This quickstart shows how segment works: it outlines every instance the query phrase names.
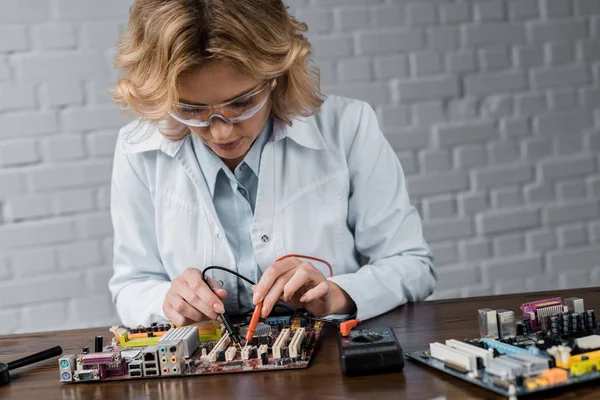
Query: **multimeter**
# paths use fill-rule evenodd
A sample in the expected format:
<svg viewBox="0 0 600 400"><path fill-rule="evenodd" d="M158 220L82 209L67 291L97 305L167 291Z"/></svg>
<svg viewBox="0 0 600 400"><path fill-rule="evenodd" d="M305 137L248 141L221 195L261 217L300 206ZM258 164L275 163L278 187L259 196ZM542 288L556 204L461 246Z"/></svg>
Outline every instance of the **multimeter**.
<svg viewBox="0 0 600 400"><path fill-rule="evenodd" d="M343 336L341 332L338 332L338 346L340 354L342 368L345 375L350 376L354 376L390 372L398 372L403 370L404 364L404 357L402 349L393 331L389 326L382 328L374 328L354 329L349 331L347 336Z"/></svg>

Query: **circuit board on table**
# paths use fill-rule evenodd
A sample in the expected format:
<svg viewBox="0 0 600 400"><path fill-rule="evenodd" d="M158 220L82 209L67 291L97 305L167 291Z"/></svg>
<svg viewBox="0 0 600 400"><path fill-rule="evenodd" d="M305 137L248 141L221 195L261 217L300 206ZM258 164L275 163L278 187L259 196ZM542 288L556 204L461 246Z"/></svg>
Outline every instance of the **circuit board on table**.
<svg viewBox="0 0 600 400"><path fill-rule="evenodd" d="M522 320L515 319L514 311L501 309L495 310L487 308L478 309L480 337L476 339L449 339L442 343L431 343L429 349L407 353L407 358L504 396L519 396L553 390L600 379L600 328L596 321L594 310L584 308L584 299L571 297L564 299L558 297L521 304Z"/></svg>
<svg viewBox="0 0 600 400"><path fill-rule="evenodd" d="M242 339L239 347L233 343L229 334L219 322L212 321L192 326L182 327L155 324L149 327L138 327L133 329L117 326L110 328L114 336L110 345L102 346L102 339L97 336L95 352L84 347L80 354L65 355L59 359L60 381L64 383L77 383L151 378L164 378L242 372L253 372L273 370L296 369L308 367L323 328L323 323L306 316L290 316L270 317L258 324L252 340L248 342L244 339L249 320L245 320L238 324L233 324L233 329Z"/></svg>

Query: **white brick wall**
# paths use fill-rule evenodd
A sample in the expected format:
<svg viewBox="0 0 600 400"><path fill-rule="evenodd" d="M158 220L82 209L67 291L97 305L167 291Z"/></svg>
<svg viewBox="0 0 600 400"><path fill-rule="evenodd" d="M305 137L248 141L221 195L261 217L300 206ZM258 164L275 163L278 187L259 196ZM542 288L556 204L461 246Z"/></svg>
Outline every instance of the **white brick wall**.
<svg viewBox="0 0 600 400"><path fill-rule="evenodd" d="M453 0L426 2L419 0L287 0L296 16L308 23L325 91L364 99L376 107L383 129L405 169L410 194L423 218L425 234L435 254L440 278L436 298L596 285L600 283L600 0ZM109 209L111 157L117 130L125 121L106 94L116 75L111 65L115 42L125 27L130 0L1 0L0 5L0 319L0 333L105 325L117 321L106 286L111 273L112 241Z"/></svg>

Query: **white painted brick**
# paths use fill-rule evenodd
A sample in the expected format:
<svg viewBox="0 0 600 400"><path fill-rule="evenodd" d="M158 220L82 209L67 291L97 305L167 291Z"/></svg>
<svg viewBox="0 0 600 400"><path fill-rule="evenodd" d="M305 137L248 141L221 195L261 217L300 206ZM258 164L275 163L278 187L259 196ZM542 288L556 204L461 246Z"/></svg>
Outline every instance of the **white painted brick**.
<svg viewBox="0 0 600 400"><path fill-rule="evenodd" d="M106 288L108 287L108 283L113 274L113 268L110 266L103 267L99 267L86 270L86 276L85 278L88 289L88 293L93 294L102 294L106 293Z"/></svg>
<svg viewBox="0 0 600 400"><path fill-rule="evenodd" d="M409 25L414 27L419 26L433 24L437 23L437 13L436 8L434 4L424 3L410 3L406 5L407 21Z"/></svg>
<svg viewBox="0 0 600 400"><path fill-rule="evenodd" d="M396 152L397 156L406 175L412 175L418 171L418 166L415 155L412 151L400 151ZM110 205L110 191L102 188L98 195L102 200L99 199L99 209L108 209Z"/></svg>
<svg viewBox="0 0 600 400"><path fill-rule="evenodd" d="M557 66L555 65L567 64L575 61L575 54L574 49L571 43L550 43L545 45L546 62L551 65Z"/></svg>
<svg viewBox="0 0 600 400"><path fill-rule="evenodd" d="M371 60L368 58L353 58L349 59L338 60L338 64L339 78L340 82L368 81L372 79L373 74Z"/></svg>
<svg viewBox="0 0 600 400"><path fill-rule="evenodd" d="M39 135L43 135L53 133L58 130L57 118L55 112L39 111L29 111L25 112L17 112L0 114L0 139L7 138Z"/></svg>
<svg viewBox="0 0 600 400"><path fill-rule="evenodd" d="M429 242L434 242L455 239L472 237L473 231L472 223L469 219L462 217L459 218L441 219L433 221L423 221L423 228L425 239Z"/></svg>
<svg viewBox="0 0 600 400"><path fill-rule="evenodd" d="M600 60L600 42L597 40L591 39L593 40L586 40L577 42L577 48L578 58L585 61L596 61Z"/></svg>
<svg viewBox="0 0 600 400"><path fill-rule="evenodd" d="M80 324L80 321L88 319L93 316L94 320L115 318L118 321L110 293L103 293L105 294L100 294L78 298L74 301L70 301L68 306L69 314L71 317L70 321L71 321L75 324Z"/></svg>
<svg viewBox="0 0 600 400"><path fill-rule="evenodd" d="M446 54L446 67L448 71L452 73L463 72L474 72L477 68L477 62L474 50L467 49L465 50L460 50L456 52L450 52Z"/></svg>
<svg viewBox="0 0 600 400"><path fill-rule="evenodd" d="M80 105L83 101L83 95L82 86L80 82L76 80L54 80L54 79L45 83L42 87L40 97L44 106L54 108L69 105Z"/></svg>
<svg viewBox="0 0 600 400"><path fill-rule="evenodd" d="M598 261L600 258L600 247L594 245L593 247L585 248L567 249L551 251L547 254L547 265L550 271L555 272L560 272L565 270L582 269L590 269L598 266Z"/></svg>
<svg viewBox="0 0 600 400"><path fill-rule="evenodd" d="M16 309L3 309L0 313L0 318L3 322L0 328L0 334L4 335L8 335L16 333L19 327L21 319L21 311Z"/></svg>
<svg viewBox="0 0 600 400"><path fill-rule="evenodd" d="M4 203L4 219L9 222L20 221L35 218L50 216L50 211L47 196L34 195L32 196L12 197Z"/></svg>
<svg viewBox="0 0 600 400"><path fill-rule="evenodd" d="M526 40L524 27L522 24L508 23L485 23L483 24L462 25L462 32L463 42L468 46L516 45L525 44Z"/></svg>
<svg viewBox="0 0 600 400"><path fill-rule="evenodd" d="M566 201L585 198L586 194L586 188L585 183L583 179L568 179L570 180L559 181L556 186L557 192L557 196L558 200L562 201Z"/></svg>
<svg viewBox="0 0 600 400"><path fill-rule="evenodd" d="M501 164L513 162L519 160L519 150L516 144L511 142L497 142L495 143L488 144L488 149L489 159L492 164Z"/></svg>
<svg viewBox="0 0 600 400"><path fill-rule="evenodd" d="M460 36L458 27L450 26L440 26L438 27L432 27L427 29L427 38L428 48L441 51L456 50L460 47Z"/></svg>
<svg viewBox="0 0 600 400"><path fill-rule="evenodd" d="M554 149L554 153L559 156L579 154L584 151L583 142L583 135L580 133L574 133L572 137L564 136L553 137Z"/></svg>
<svg viewBox="0 0 600 400"><path fill-rule="evenodd" d="M592 173L596 171L596 162L593 155L584 155L567 156L563 157L555 157L548 160L544 160L539 163L539 172L544 181L550 181L556 179L580 175L584 175Z"/></svg>
<svg viewBox="0 0 600 400"><path fill-rule="evenodd" d="M11 75L11 70L9 66L8 61L5 59L0 55L0 81L4 81L10 79Z"/></svg>
<svg viewBox="0 0 600 400"><path fill-rule="evenodd" d="M113 130L103 131L94 132L86 136L87 149L87 153L95 157L111 157L115 149L117 136L117 132Z"/></svg>
<svg viewBox="0 0 600 400"><path fill-rule="evenodd" d="M464 81L466 94L476 96L526 90L527 86L527 80L524 74L520 72L507 71L509 72L490 73L467 76Z"/></svg>
<svg viewBox="0 0 600 400"><path fill-rule="evenodd" d="M340 30L345 31L355 30L367 28L370 26L369 9L366 7L343 7L345 8L333 9L333 16L335 23L335 27ZM308 12L323 14L325 13L321 10L304 10Z"/></svg>
<svg viewBox="0 0 600 400"><path fill-rule="evenodd" d="M440 149L425 149L419 153L419 164L421 167L421 171L425 173L438 172L444 172L452 169L451 162L450 152L448 150Z"/></svg>
<svg viewBox="0 0 600 400"><path fill-rule="evenodd" d="M463 145L457 147L453 150L454 160L454 164L457 168L465 170L475 167L479 167L487 164L487 157L486 152L483 146L477 145Z"/></svg>
<svg viewBox="0 0 600 400"><path fill-rule="evenodd" d="M92 76L102 76L107 73L107 69L105 65L104 58L101 54L95 53L80 54L80 53L54 53L50 54L31 54L21 55L13 57L17 73L21 80L37 83L40 83L56 79L83 79Z"/></svg>
<svg viewBox="0 0 600 400"><path fill-rule="evenodd" d="M102 240L102 251L103 259L106 265L112 265L114 257L114 242L113 238L107 238Z"/></svg>
<svg viewBox="0 0 600 400"><path fill-rule="evenodd" d="M505 257L483 262L482 264L483 280L489 282L504 281L508 279L513 279L517 278L522 279L532 276L543 275L543 259L538 255L518 255Z"/></svg>
<svg viewBox="0 0 600 400"><path fill-rule="evenodd" d="M470 285L477 283L477 275L474 267L461 264L457 265L447 266L438 270L439 285L436 286L436 291L438 288L442 290Z"/></svg>
<svg viewBox="0 0 600 400"><path fill-rule="evenodd" d="M458 252L455 243L451 242L446 242L442 243L437 243L430 246L431 250L434 255L436 265L445 265L457 262L458 260Z"/></svg>
<svg viewBox="0 0 600 400"><path fill-rule="evenodd" d="M597 284L591 280L591 275L590 271L568 271L560 274L559 279L559 284L560 288L580 288L591 287Z"/></svg>
<svg viewBox="0 0 600 400"><path fill-rule="evenodd" d="M424 218L427 220L450 218L456 215L456 204L455 199L451 196L438 196L440 197L429 198L423 199Z"/></svg>
<svg viewBox="0 0 600 400"><path fill-rule="evenodd" d="M523 155L525 159L531 161L538 160L543 158L548 157L552 154L552 143L550 139L538 137L527 139L521 143L522 147Z"/></svg>
<svg viewBox="0 0 600 400"><path fill-rule="evenodd" d="M558 242L560 248L579 246L588 244L588 237L587 228L582 224L578 224L576 225L569 225L560 227L559 226L557 230Z"/></svg>
<svg viewBox="0 0 600 400"><path fill-rule="evenodd" d="M593 126L593 120L588 110L584 110L578 109L578 110L563 112L554 112L542 114L538 117L534 118L534 128L536 132L545 135L567 135Z"/></svg>
<svg viewBox="0 0 600 400"><path fill-rule="evenodd" d="M22 26L0 26L0 53L4 52L8 52L19 51L27 50L28 46L28 41L26 28Z"/></svg>
<svg viewBox="0 0 600 400"><path fill-rule="evenodd" d="M334 26L334 19L333 12L329 10L311 9L298 10L298 12L294 14L298 20L307 23L310 32L317 33L323 33L331 31ZM93 28L89 35L92 40L96 39L98 37L93 32ZM116 25L117 33L120 32L120 26ZM112 28L108 28L113 33Z"/></svg>
<svg viewBox="0 0 600 400"><path fill-rule="evenodd" d="M77 235L78 238L88 239L97 238L103 238L111 236L113 233L113 228L110 213L106 212L102 212L94 214L81 216L78 216L75 222Z"/></svg>
<svg viewBox="0 0 600 400"><path fill-rule="evenodd" d="M61 329L64 325L67 319L66 310L66 304L63 302L44 302L44 304L40 304L28 305L23 308L21 328L23 332L30 332L36 330L37 327L44 327L44 329L50 330Z"/></svg>
<svg viewBox="0 0 600 400"><path fill-rule="evenodd" d="M82 135L74 134L68 134L64 135L60 135L44 138L40 143L43 159L46 161L58 161L80 159L85 156L85 152L83 144L83 139Z"/></svg>
<svg viewBox="0 0 600 400"><path fill-rule="evenodd" d="M36 46L43 50L66 49L76 48L76 44L75 35L73 26L68 24L54 24L50 25L42 25L34 28L34 35Z"/></svg>
<svg viewBox="0 0 600 400"><path fill-rule="evenodd" d="M509 13L509 17L511 20L520 21L534 19L539 16L539 9L537 0L510 0L508 3Z"/></svg>
<svg viewBox="0 0 600 400"><path fill-rule="evenodd" d="M389 104L391 96L390 92L390 88L387 83L379 82L369 82L367 83L344 84L346 85L332 87L325 91L326 92L334 93L343 96L362 100L367 102L372 105Z"/></svg>
<svg viewBox="0 0 600 400"><path fill-rule="evenodd" d="M474 17L475 21L481 22L492 21L500 21L505 19L505 6L504 2L498 1L482 1L474 3Z"/></svg>
<svg viewBox="0 0 600 400"><path fill-rule="evenodd" d="M101 3L94 0L58 0L57 8L59 19L64 20L72 21L91 20L89 19L120 18L125 19L129 14L130 1L117 0L103 0Z"/></svg>
<svg viewBox="0 0 600 400"><path fill-rule="evenodd" d="M478 118L479 100L477 97L463 97L461 98L453 98L448 101L448 115L451 120L460 121Z"/></svg>
<svg viewBox="0 0 600 400"><path fill-rule="evenodd" d="M30 164L39 161L39 157L36 146L36 142L32 140L16 140L14 141L8 141L0 142L0 167L15 166Z"/></svg>
<svg viewBox="0 0 600 400"><path fill-rule="evenodd" d="M526 280L521 278L522 279L508 279L497 281L492 283L493 287L493 294L497 295L502 294L521 293L527 291Z"/></svg>
<svg viewBox="0 0 600 400"><path fill-rule="evenodd" d="M461 193L457 195L457 202L458 208L460 215L473 215L479 212L486 210L488 207L488 200L486 192L470 192L466 193Z"/></svg>
<svg viewBox="0 0 600 400"><path fill-rule="evenodd" d="M396 87L399 97L401 102L408 102L418 100L426 100L433 99L437 100L441 98L459 95L459 83L457 77L445 76L430 76L432 77L418 78L408 80L398 81Z"/></svg>
<svg viewBox="0 0 600 400"><path fill-rule="evenodd" d="M2 281L9 280L12 276L12 272L9 265L9 260L7 255L5 254L0 253L0 281Z"/></svg>
<svg viewBox="0 0 600 400"><path fill-rule="evenodd" d="M544 54L543 47L537 46L518 46L513 48L513 57L515 61L515 65L519 67L525 68L529 68L542 65L544 62Z"/></svg>
<svg viewBox="0 0 600 400"><path fill-rule="evenodd" d="M595 108L600 107L600 89L592 88L584 88L580 90L580 101L584 108Z"/></svg>
<svg viewBox="0 0 600 400"><path fill-rule="evenodd" d="M556 198L554 187L551 183L543 182L542 183L528 184L524 185L524 190L525 200L526 204L547 203L553 202Z"/></svg>
<svg viewBox="0 0 600 400"><path fill-rule="evenodd" d="M492 294L492 290L490 286L486 284L482 284L481 286L471 286L463 287L461 290L461 297L473 297L488 296L491 292Z"/></svg>
<svg viewBox="0 0 600 400"><path fill-rule="evenodd" d="M29 179L32 184L34 191L39 192L49 191L57 189L64 189L78 187L87 187L110 182L112 167L112 161L106 161L86 161L63 164L55 166L47 166L43 168L31 170Z"/></svg>
<svg viewBox="0 0 600 400"><path fill-rule="evenodd" d="M535 21L531 21L527 26L530 36L534 42L550 42L573 41L586 38L587 34L587 25L585 19L574 19L570 20Z"/></svg>
<svg viewBox="0 0 600 400"><path fill-rule="evenodd" d="M383 57L378 57L374 59L374 65L375 75L377 79L400 78L408 76L408 66L407 57L403 55L393 55L389 56Z"/></svg>
<svg viewBox="0 0 600 400"><path fill-rule="evenodd" d="M8 110L30 109L35 108L36 104L33 85L26 83L14 83L0 83L0 112Z"/></svg>
<svg viewBox="0 0 600 400"><path fill-rule="evenodd" d="M521 231L524 229L534 228L540 226L540 213L538 208L521 208L519 209L497 210L488 211L482 214L476 215L476 222L479 231L486 235L490 234L503 233L513 231Z"/></svg>
<svg viewBox="0 0 600 400"><path fill-rule="evenodd" d="M469 4L465 2L457 3L454 2L450 3L444 3L439 5L440 20L443 25L450 24L469 22L471 17Z"/></svg>
<svg viewBox="0 0 600 400"><path fill-rule="evenodd" d="M96 240L92 241L78 241L58 247L58 253L61 269L84 269L89 266L99 265L102 261L102 255L100 249L100 242Z"/></svg>
<svg viewBox="0 0 600 400"><path fill-rule="evenodd" d="M585 66L576 65L563 66L551 68L537 69L533 69L531 76L532 87L538 89L585 84L586 83L590 82L590 74L588 68Z"/></svg>
<svg viewBox="0 0 600 400"><path fill-rule="evenodd" d="M525 93L523 94L516 94L514 98L515 104L515 113L521 116L531 116L536 114L541 113L547 110L546 98L543 94L533 93Z"/></svg>
<svg viewBox="0 0 600 400"><path fill-rule="evenodd" d="M88 211L92 211L94 208L94 191L91 189L82 189L76 190L65 191L50 195L50 201L51 207L54 213L61 215L77 213Z"/></svg>
<svg viewBox="0 0 600 400"><path fill-rule="evenodd" d="M600 151L600 133L589 132L585 140L585 144L586 148L592 150L596 151Z"/></svg>
<svg viewBox="0 0 600 400"><path fill-rule="evenodd" d="M332 61L321 60L318 65L320 75L321 83L324 84L330 84L336 81L337 73L336 62Z"/></svg>
<svg viewBox="0 0 600 400"><path fill-rule="evenodd" d="M497 209L516 207L522 205L522 195L520 189L517 187L507 187L505 188L492 189L490 194L491 200L492 208Z"/></svg>
<svg viewBox="0 0 600 400"><path fill-rule="evenodd" d="M86 49L98 49L102 50L115 47L117 46L118 39L122 32L121 23L120 21L105 21L93 22L87 21L81 25L81 32L82 40L81 38L82 47ZM323 12L322 14L326 16L330 14ZM309 29L313 27L310 25Z"/></svg>
<svg viewBox="0 0 600 400"><path fill-rule="evenodd" d="M517 234L513 234L496 237L493 240L493 249L495 257L510 257L519 254L523 253L525 250L525 240L523 234L519 233Z"/></svg>
<svg viewBox="0 0 600 400"><path fill-rule="evenodd" d="M534 176L534 170L530 165L517 163L509 165L501 165L479 169L473 171L473 177L475 188L480 189L484 189L497 188L503 186L513 185L527 182L532 180Z"/></svg>
<svg viewBox="0 0 600 400"><path fill-rule="evenodd" d="M527 291L534 292L546 291L559 289L558 276L534 276L527 278L526 283Z"/></svg>
<svg viewBox="0 0 600 400"><path fill-rule="evenodd" d="M516 117L512 118L502 118L499 122L499 128L502 139L522 137L527 136L531 134L531 124L529 118L525 117Z"/></svg>
<svg viewBox="0 0 600 400"><path fill-rule="evenodd" d="M379 115L381 122L381 126L386 127L401 127L410 125L411 116L410 115L410 107L394 106L380 106L379 109Z"/></svg>
<svg viewBox="0 0 600 400"><path fill-rule="evenodd" d="M437 144L443 147L482 142L486 142L497 138L498 133L493 123L474 121L466 121L462 123L447 124L437 127L434 131L434 137Z"/></svg>
<svg viewBox="0 0 600 400"><path fill-rule="evenodd" d="M438 194L446 194L449 192L465 191L468 186L468 182L466 174L462 172L445 172L443 173L439 173L427 175L412 176L407 178L407 185L412 196L426 196Z"/></svg>
<svg viewBox="0 0 600 400"><path fill-rule="evenodd" d="M7 248L19 248L41 245L53 244L68 241L74 239L74 231L72 222L68 220L58 219L30 222L25 222L17 224L7 224L0 226L0 242Z"/></svg>
<svg viewBox="0 0 600 400"><path fill-rule="evenodd" d="M0 4L0 25L7 25L25 23L37 23L45 21L50 17L50 0L3 0Z"/></svg>
<svg viewBox="0 0 600 400"><path fill-rule="evenodd" d="M576 15L587 16L594 14L600 14L600 3L596 0L575 0L574 5L574 11Z"/></svg>
<svg viewBox="0 0 600 400"><path fill-rule="evenodd" d="M419 76L437 74L441 73L443 70L443 64L441 54L437 52L424 51L422 52L411 53L409 60L410 62L410 67L414 76Z"/></svg>
<svg viewBox="0 0 600 400"><path fill-rule="evenodd" d="M434 124L446 121L446 116L443 103L440 101L431 101L433 102L418 103L414 104L412 108L412 114L415 124L422 127L429 127Z"/></svg>
<svg viewBox="0 0 600 400"><path fill-rule="evenodd" d="M596 221L589 224L589 237L591 242L594 243L599 243L600 241L600 221Z"/></svg>
<svg viewBox="0 0 600 400"><path fill-rule="evenodd" d="M491 256L491 250L490 241L486 238L475 238L473 239L464 240L459 242L459 248L460 254L462 259L468 262L479 261L487 259Z"/></svg>
<svg viewBox="0 0 600 400"><path fill-rule="evenodd" d="M540 252L550 250L556 248L557 242L555 231L547 228L542 228L544 229L534 230L526 233L526 246L528 252Z"/></svg>
<svg viewBox="0 0 600 400"><path fill-rule="evenodd" d="M551 109L562 110L566 110L576 108L579 106L577 93L574 89L570 88L560 88L558 89L552 89L547 91L548 97L548 103Z"/></svg>
<svg viewBox="0 0 600 400"><path fill-rule="evenodd" d="M15 252L13 255L13 269L17 278L25 278L44 275L51 275L56 271L57 267L55 252L54 247L47 247L45 248L34 248Z"/></svg>
<svg viewBox="0 0 600 400"><path fill-rule="evenodd" d="M19 195L25 193L26 189L24 177L22 173L18 172L8 171L4 171L0 170L0 198L11 196Z"/></svg>
<svg viewBox="0 0 600 400"><path fill-rule="evenodd" d="M66 130L71 131L78 131L97 130L113 128L119 128L131 121L121 113L117 107L108 105L106 106L96 106L92 108L70 108L61 112L61 121Z"/></svg>
<svg viewBox="0 0 600 400"><path fill-rule="evenodd" d="M590 18L591 32L591 37L597 37L600 33L600 17L596 16L594 16Z"/></svg>
<svg viewBox="0 0 600 400"><path fill-rule="evenodd" d="M562 17L571 15L571 1L559 0L541 0L541 16L545 18Z"/></svg>
<svg viewBox="0 0 600 400"><path fill-rule="evenodd" d="M486 97L481 106L481 112L483 117L488 118L495 120L505 117L508 117L512 115L513 102L511 96L501 95L494 96L490 96Z"/></svg>
<svg viewBox="0 0 600 400"><path fill-rule="evenodd" d="M545 224L551 225L555 225L579 221L585 221L600 216L600 209L598 200L584 200L582 201L576 201L560 204L553 204L545 206L542 211L542 218Z"/></svg>
<svg viewBox="0 0 600 400"><path fill-rule="evenodd" d="M422 33L418 31L398 30L382 30L378 31L362 31L358 33L358 44L359 54L364 55L371 55L388 54L392 52L411 50L418 50L424 47L424 38ZM350 54L343 54L344 57Z"/></svg>
<svg viewBox="0 0 600 400"><path fill-rule="evenodd" d="M371 15L371 19L375 27L396 27L400 25L405 23L406 15L405 4L394 4L390 6L376 7L370 7Z"/></svg>
<svg viewBox="0 0 600 400"><path fill-rule="evenodd" d="M499 47L493 47L491 48L483 49L479 51L479 57L481 69L485 71L493 71L505 69L509 67L511 63L510 55L507 48Z"/></svg>
<svg viewBox="0 0 600 400"><path fill-rule="evenodd" d="M415 128L410 128L395 130L392 132L386 132L386 138L395 150L412 150L425 148L429 146L429 131L425 129Z"/></svg>

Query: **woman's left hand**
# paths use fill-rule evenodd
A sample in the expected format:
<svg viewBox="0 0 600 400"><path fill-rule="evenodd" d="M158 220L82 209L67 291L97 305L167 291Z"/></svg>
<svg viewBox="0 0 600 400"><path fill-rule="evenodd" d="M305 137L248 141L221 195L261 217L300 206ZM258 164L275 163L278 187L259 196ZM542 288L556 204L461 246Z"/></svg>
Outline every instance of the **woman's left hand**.
<svg viewBox="0 0 600 400"><path fill-rule="evenodd" d="M290 257L276 263L267 268L257 285L254 285L252 289L254 293L253 301L255 305L263 301L261 317L266 318L270 313L276 302L280 300L296 308L303 307L316 317L323 317L327 315L349 313L355 308L354 301L337 285L329 280L316 268L310 262L304 262L294 257Z"/></svg>

